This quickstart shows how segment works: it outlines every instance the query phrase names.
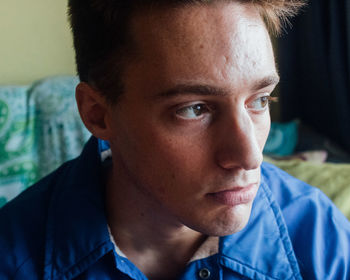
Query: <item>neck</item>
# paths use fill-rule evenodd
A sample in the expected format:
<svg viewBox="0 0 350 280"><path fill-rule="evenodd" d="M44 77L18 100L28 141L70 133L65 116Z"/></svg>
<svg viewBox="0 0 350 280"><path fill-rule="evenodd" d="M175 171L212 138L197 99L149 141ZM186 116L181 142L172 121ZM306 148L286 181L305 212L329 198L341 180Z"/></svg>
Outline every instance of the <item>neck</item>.
<svg viewBox="0 0 350 280"><path fill-rule="evenodd" d="M191 229L182 224L178 221L156 201L148 194L121 176L122 172L114 171L109 177L106 188L106 204L108 216L108 222L113 236L118 246L125 255L150 279L169 279L169 275L179 276L190 259L206 238L202 234ZM112 175L118 173L118 178Z"/></svg>

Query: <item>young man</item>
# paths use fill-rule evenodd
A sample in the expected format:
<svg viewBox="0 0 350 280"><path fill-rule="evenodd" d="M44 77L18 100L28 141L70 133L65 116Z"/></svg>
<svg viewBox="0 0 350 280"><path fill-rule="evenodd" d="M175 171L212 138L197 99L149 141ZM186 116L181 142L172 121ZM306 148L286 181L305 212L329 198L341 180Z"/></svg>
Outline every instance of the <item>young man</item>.
<svg viewBox="0 0 350 280"><path fill-rule="evenodd" d="M321 192L291 177L275 167L262 163L262 152L270 127L269 106L270 95L279 80L267 27L272 31L279 31L281 18L295 13L301 2L272 0L248 1L152 1L69 0L79 76L82 82L77 86L76 97L82 120L93 135L79 158L66 164L1 209L0 220L7 227L0 230L0 279L309 279L350 279L350 226L348 221Z"/></svg>

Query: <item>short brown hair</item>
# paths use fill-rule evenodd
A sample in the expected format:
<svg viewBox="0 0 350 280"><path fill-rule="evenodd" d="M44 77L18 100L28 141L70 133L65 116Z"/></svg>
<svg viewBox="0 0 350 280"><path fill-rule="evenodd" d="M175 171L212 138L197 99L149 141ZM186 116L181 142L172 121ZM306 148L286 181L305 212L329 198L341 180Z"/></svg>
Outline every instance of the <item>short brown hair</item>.
<svg viewBox="0 0 350 280"><path fill-rule="evenodd" d="M131 37L128 31L129 23L132 13L142 8L153 7L158 5L165 6L178 6L186 4L208 4L219 1L225 1L225 0L69 0L68 4L71 26L72 27L76 57L77 70L81 81L87 82L99 90L110 102L114 103L123 91L123 85L121 81L122 72L128 56L128 51L131 45ZM256 5L270 32L275 34L279 34L285 25L290 17L294 16L297 12L304 4L304 0L226 0L228 2L236 1Z"/></svg>

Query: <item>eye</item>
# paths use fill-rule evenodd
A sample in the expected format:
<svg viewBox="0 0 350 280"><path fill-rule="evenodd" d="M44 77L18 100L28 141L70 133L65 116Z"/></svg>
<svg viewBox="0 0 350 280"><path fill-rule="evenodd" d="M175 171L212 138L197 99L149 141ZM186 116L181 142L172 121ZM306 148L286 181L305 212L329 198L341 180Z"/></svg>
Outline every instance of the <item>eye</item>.
<svg viewBox="0 0 350 280"><path fill-rule="evenodd" d="M204 114L209 112L210 111L207 105L198 103L200 104L195 104L181 108L176 111L176 114L182 118L187 119L195 119L199 118Z"/></svg>
<svg viewBox="0 0 350 280"><path fill-rule="evenodd" d="M271 101L276 101L276 98L272 97L268 95L264 96L262 96L255 99L251 102L248 104L247 108L256 111L262 111L266 109Z"/></svg>

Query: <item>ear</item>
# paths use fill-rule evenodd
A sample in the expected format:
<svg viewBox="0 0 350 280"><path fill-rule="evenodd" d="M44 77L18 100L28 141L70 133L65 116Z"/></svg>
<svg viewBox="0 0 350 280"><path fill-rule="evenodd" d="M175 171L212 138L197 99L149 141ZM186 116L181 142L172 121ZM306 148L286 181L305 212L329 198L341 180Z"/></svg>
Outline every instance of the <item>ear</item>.
<svg viewBox="0 0 350 280"><path fill-rule="evenodd" d="M81 118L87 129L96 137L102 139L107 140L109 139L110 131L107 121L108 111L108 106L105 99L100 92L93 88L88 84L84 82L80 82L76 88L76 95L75 93L78 108Z"/></svg>

